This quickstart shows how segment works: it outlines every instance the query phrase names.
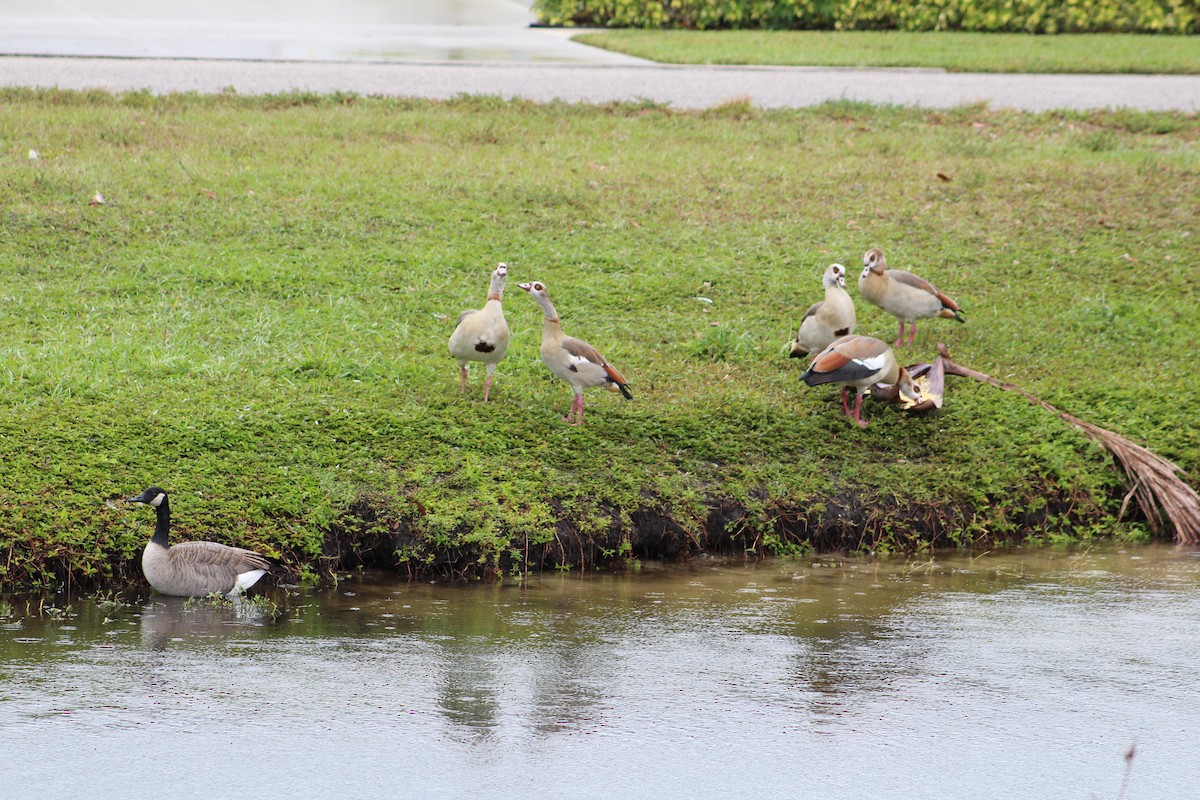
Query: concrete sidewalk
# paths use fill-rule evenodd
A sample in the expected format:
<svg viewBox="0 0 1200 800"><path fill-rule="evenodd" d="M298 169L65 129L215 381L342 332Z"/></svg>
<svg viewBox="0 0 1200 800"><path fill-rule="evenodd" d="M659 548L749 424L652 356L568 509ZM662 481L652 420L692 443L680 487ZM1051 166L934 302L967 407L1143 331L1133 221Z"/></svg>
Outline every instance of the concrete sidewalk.
<svg viewBox="0 0 1200 800"><path fill-rule="evenodd" d="M787 68L489 63L375 63L0 57L0 85L62 88L214 93L230 89L249 94L307 91L316 92L350 91L366 95L406 96L445 99L461 94L483 94L545 102L556 100L596 103L649 100L681 108L706 108L728 100L746 98L759 108L800 107L838 99L944 108L973 103L1031 111L1125 107L1142 110L1200 111L1200 76L1103 76L959 74L919 70L846 70Z"/></svg>

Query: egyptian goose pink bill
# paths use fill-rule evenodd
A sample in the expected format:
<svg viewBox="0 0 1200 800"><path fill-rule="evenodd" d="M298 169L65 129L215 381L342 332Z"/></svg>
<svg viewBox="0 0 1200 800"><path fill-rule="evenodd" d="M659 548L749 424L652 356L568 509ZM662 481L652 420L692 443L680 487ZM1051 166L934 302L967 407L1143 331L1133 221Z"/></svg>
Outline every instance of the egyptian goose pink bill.
<svg viewBox="0 0 1200 800"><path fill-rule="evenodd" d="M868 302L895 316L899 323L899 333L895 346L899 348L904 337L905 323L911 324L907 344L912 344L915 338L917 320L938 317L953 319L965 324L963 313L956 302L927 281L907 271L887 268L883 250L873 247L864 254L864 269L858 281L859 291Z"/></svg>
<svg viewBox="0 0 1200 800"><path fill-rule="evenodd" d="M461 391L465 394L467 385L467 363L472 361L484 363L486 371L484 401L488 401L494 372L499 362L503 359L509 342L510 334L502 306L502 296L507 274L507 265L501 262L492 273L487 301L482 309L464 311L459 317L454 331L449 339L449 351L459 361L461 372Z"/></svg>
<svg viewBox="0 0 1200 800"><path fill-rule="evenodd" d="M574 400L571 408L564 420L574 425L582 424L584 404L583 389L595 386L604 386L613 391L619 390L626 399L633 399L626 380L596 349L582 340L564 335L558 315L543 283L542 282L520 283L519 287L527 292L541 305L544 315L543 336L540 351L542 359L552 373L569 384L574 392Z"/></svg>
<svg viewBox="0 0 1200 800"><path fill-rule="evenodd" d="M795 339L791 345L789 357L802 358L812 353L821 351L836 339L852 333L856 323L856 316L854 304L845 287L845 266L836 263L829 266L823 274L824 300L813 304L803 317Z"/></svg>
<svg viewBox="0 0 1200 800"><path fill-rule="evenodd" d="M906 370L898 365L891 349L883 342L875 338L849 334L836 340L814 358L810 366L800 379L810 386L832 383L842 384L842 401L844 413L853 419L861 427L866 427L869 423L861 418L861 407L863 396L869 387L878 384L897 384L901 393L915 402L920 402L921 393ZM856 402L852 413L847 402L848 387L856 387Z"/></svg>

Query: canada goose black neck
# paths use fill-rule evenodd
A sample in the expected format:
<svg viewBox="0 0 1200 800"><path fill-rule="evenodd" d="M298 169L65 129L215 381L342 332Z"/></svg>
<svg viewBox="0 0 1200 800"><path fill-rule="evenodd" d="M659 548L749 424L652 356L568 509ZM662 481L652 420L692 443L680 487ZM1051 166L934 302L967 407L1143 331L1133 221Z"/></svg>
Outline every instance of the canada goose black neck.
<svg viewBox="0 0 1200 800"><path fill-rule="evenodd" d="M170 510L169 499L165 494L161 502L156 508L156 523L154 535L150 538L152 542L164 548L169 548Z"/></svg>

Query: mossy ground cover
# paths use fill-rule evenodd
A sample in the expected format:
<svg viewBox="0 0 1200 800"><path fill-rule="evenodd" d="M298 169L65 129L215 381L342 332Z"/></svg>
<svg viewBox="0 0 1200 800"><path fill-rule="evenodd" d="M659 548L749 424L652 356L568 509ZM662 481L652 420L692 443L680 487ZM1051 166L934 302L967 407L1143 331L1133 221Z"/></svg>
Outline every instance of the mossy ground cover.
<svg viewBox="0 0 1200 800"><path fill-rule="evenodd" d="M857 31L699 31L620 29L611 31L580 33L575 41L664 63L746 65L939 68L957 72L1040 73L1097 73L1200 74L1200 37L1139 34L1068 34L1050 35L956 32Z"/></svg>
<svg viewBox="0 0 1200 800"><path fill-rule="evenodd" d="M1193 472L1200 466L1192 349L1199 326L1200 129L1194 116L1171 114L1022 115L971 108L939 113L846 104L764 113L738 103L691 114L648 105L581 107L472 98L443 103L334 96L248 98L7 91L0 99L0 255L0 578L7 586L70 580L101 582L137 574L136 557L153 524L147 513L118 502L155 482L172 491L177 538L209 538L262 549L309 576L366 561L408 573L494 574L541 566L593 564L707 548L760 554L820 547L905 548L1105 534L1140 535L1114 518L1124 491L1107 455L1057 419L1015 396L953 378L946 408L922 418L869 403L870 429L859 430L842 418L835 388L805 389L784 347L833 260L856 272L872 244L956 296L970 323L924 322L903 361L928 359L941 339L959 362L1014 381L1066 410L1143 442ZM590 394L584 427L561 424L571 393L539 363L540 309L513 284L534 278L546 282L570 333L587 338L627 375L637 399ZM482 305L491 268L503 259L512 270L505 305L513 339L486 406L478 369L465 398L445 345L458 311ZM859 301L859 332L891 339L895 321Z"/></svg>

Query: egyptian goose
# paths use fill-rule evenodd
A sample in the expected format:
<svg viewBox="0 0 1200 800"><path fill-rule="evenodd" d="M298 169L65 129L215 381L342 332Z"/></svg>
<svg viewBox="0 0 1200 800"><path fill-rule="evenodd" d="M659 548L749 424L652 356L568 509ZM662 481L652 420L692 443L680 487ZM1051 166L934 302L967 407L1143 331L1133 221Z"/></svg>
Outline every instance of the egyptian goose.
<svg viewBox="0 0 1200 800"><path fill-rule="evenodd" d="M845 414L853 418L861 428L869 424L861 418L862 398L868 388L876 384L898 384L899 391L915 402L921 401L920 391L906 370L898 365L890 348L883 342L875 338L858 335L848 335L836 340L814 358L810 366L800 379L810 386L832 383L842 384L842 403ZM850 385L857 388L855 408L852 413L847 402L847 389Z"/></svg>
<svg viewBox="0 0 1200 800"><path fill-rule="evenodd" d="M633 398L627 383L620 373L608 363L596 349L582 340L564 335L557 312L547 293L543 282L522 283L518 285L538 301L544 312L543 336L540 351L543 361L555 375L570 384L574 393L573 405L563 421L570 422L574 413L575 419L574 425L582 424L584 403L583 394L585 388L595 386L605 386L611 390L619 390L627 400Z"/></svg>
<svg viewBox="0 0 1200 800"><path fill-rule="evenodd" d="M188 597L201 597L213 594L234 595L254 585L272 566L264 556L252 551L209 541L182 542L173 546L169 545L170 509L167 492L156 486L151 486L135 497L129 498L128 502L147 504L156 508L157 519L154 534L143 551L142 564L144 574L151 586L161 594Z"/></svg>
<svg viewBox="0 0 1200 800"><path fill-rule="evenodd" d="M489 291L485 305L481 310L466 310L459 316L456 327L449 340L449 352L459 361L461 370L461 392L466 393L467 377L467 361L484 362L486 371L484 402L488 401L494 371L504 356L509 340L509 329L502 309L502 296L507 274L507 265L501 262L492 273Z"/></svg>
<svg viewBox="0 0 1200 800"><path fill-rule="evenodd" d="M852 333L856 323L854 303L845 288L845 266L834 263L826 269L823 276L825 299L812 305L802 319L796 338L791 344L790 357L802 358L813 352L820 352L837 338Z"/></svg>
<svg viewBox="0 0 1200 800"><path fill-rule="evenodd" d="M927 281L909 272L887 268L883 251L873 247L864 254L864 269L858 281L859 291L868 302L895 316L899 322L899 335L894 346L901 346L906 321L911 326L907 344L912 344L915 338L916 320L937 317L954 319L961 323L965 322L961 309L954 301Z"/></svg>

